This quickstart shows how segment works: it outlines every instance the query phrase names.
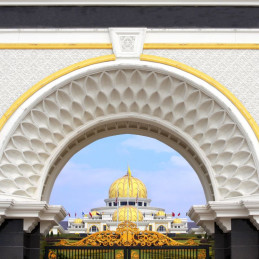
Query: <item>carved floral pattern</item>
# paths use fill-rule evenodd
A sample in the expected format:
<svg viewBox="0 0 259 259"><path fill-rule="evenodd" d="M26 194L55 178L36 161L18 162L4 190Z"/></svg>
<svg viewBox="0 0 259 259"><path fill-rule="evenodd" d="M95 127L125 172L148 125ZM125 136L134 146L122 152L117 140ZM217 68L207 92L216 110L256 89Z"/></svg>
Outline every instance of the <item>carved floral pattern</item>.
<svg viewBox="0 0 259 259"><path fill-rule="evenodd" d="M218 189L220 199L259 194L259 185L258 176L253 156L246 139L236 123L230 116L225 108L220 106L214 99L203 92L197 87L178 79L160 72L137 69L121 69L100 72L85 76L61 86L42 100L28 111L26 116L21 119L5 147L0 160L0 194L17 195L24 197L34 198L39 188L39 183L47 181L42 172L44 166L61 143L71 134L78 131L81 127L99 118L105 118L111 115L122 114L142 114L171 125L194 141L213 169L214 187ZM204 177L210 179L205 169L204 169ZM192 155L197 158L197 154Z"/></svg>
<svg viewBox="0 0 259 259"><path fill-rule="evenodd" d="M259 107L258 103L259 93L259 79L257 75L259 68L259 62L256 61L259 59L259 50L243 49L183 49L151 49L149 50L144 50L144 54L147 54L159 56L175 60L183 63L199 70L209 75L228 88L245 106L259 124Z"/></svg>

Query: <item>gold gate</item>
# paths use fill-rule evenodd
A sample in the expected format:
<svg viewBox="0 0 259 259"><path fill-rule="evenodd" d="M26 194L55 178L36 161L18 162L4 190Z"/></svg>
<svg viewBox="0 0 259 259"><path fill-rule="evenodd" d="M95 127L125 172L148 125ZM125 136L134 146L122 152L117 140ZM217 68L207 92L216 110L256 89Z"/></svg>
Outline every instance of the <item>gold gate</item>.
<svg viewBox="0 0 259 259"><path fill-rule="evenodd" d="M88 250L94 250L96 254L99 250L104 252L105 248L109 253L113 252L116 259L126 259L132 258L137 259L139 258L139 254L145 250L149 253L153 253L154 250L166 251L170 249L176 251L178 246L180 251L180 249L194 249L198 259L206 258L206 252L208 256L208 248L199 246L200 245L191 239L183 243L174 240L165 235L158 232L146 230L142 231L137 228L137 225L130 221L126 221L118 225L116 231L107 230L95 233L88 236L77 242L70 241L66 240L62 240L54 247L62 250L63 246L63 252L68 250L68 247ZM48 258L54 259L58 258L55 251L50 249L48 252Z"/></svg>

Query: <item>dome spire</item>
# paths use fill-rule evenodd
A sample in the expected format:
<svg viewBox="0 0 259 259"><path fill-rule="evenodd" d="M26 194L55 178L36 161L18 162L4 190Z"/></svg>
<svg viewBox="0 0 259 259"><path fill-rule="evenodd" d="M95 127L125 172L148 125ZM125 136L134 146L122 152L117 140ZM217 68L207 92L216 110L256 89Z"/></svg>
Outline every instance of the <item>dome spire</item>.
<svg viewBox="0 0 259 259"><path fill-rule="evenodd" d="M131 171L129 165L128 166L127 174L128 176L128 182L130 188L131 182Z"/></svg>

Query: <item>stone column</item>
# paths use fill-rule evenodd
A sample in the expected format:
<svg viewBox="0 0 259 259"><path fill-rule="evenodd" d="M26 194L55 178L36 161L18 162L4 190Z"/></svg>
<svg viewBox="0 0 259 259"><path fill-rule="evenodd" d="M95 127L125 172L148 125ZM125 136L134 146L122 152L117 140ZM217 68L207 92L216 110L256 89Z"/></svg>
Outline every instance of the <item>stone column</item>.
<svg viewBox="0 0 259 259"><path fill-rule="evenodd" d="M229 259L231 258L230 253L231 253L230 248L231 237L230 233L224 233L219 227L216 223L215 223L214 244L215 255L215 259Z"/></svg>
<svg viewBox="0 0 259 259"><path fill-rule="evenodd" d="M24 244L25 254L26 259L35 259L40 258L40 223L38 223L38 225L30 232L32 233L25 233L25 240Z"/></svg>
<svg viewBox="0 0 259 259"><path fill-rule="evenodd" d="M250 221L249 219L232 219L231 222L231 258L236 259L258 259L259 257L259 233L258 231Z"/></svg>
<svg viewBox="0 0 259 259"><path fill-rule="evenodd" d="M2 224L0 227L0 254L1 258L20 259L21 259L25 258L24 249L24 238L23 223L23 219L6 219Z"/></svg>
<svg viewBox="0 0 259 259"><path fill-rule="evenodd" d="M21 259L35 259L40 258L40 222L36 227L31 233L25 233L23 229L23 219L6 219L0 227L0 258Z"/></svg>
<svg viewBox="0 0 259 259"><path fill-rule="evenodd" d="M207 232L211 234L215 233L215 250L216 258L247 259L259 259L259 198L254 200L224 201L210 201L204 206L200 205L194 206L188 212L191 219L193 219L196 223L204 228Z"/></svg>

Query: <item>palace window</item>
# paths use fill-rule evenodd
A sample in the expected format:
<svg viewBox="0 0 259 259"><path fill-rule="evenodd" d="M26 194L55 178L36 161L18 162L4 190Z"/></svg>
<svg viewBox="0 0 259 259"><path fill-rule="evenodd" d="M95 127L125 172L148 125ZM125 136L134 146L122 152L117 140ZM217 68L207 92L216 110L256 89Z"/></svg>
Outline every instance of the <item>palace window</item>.
<svg viewBox="0 0 259 259"><path fill-rule="evenodd" d="M135 206L135 202L129 202L129 205Z"/></svg>
<svg viewBox="0 0 259 259"><path fill-rule="evenodd" d="M126 206L127 204L127 202L121 202L121 206Z"/></svg>
<svg viewBox="0 0 259 259"><path fill-rule="evenodd" d="M99 231L97 227L96 226L92 226L90 229L90 232L95 233L93 232L98 232Z"/></svg>
<svg viewBox="0 0 259 259"><path fill-rule="evenodd" d="M152 231L152 225L149 225L149 231Z"/></svg>
<svg viewBox="0 0 259 259"><path fill-rule="evenodd" d="M110 201L109 206L112 206L112 203Z"/></svg>
<svg viewBox="0 0 259 259"><path fill-rule="evenodd" d="M103 227L103 231L106 231L107 230L107 226L105 224Z"/></svg>
<svg viewBox="0 0 259 259"><path fill-rule="evenodd" d="M158 232L166 232L166 228L164 226L160 225L157 229Z"/></svg>
<svg viewBox="0 0 259 259"><path fill-rule="evenodd" d="M147 206L147 203L144 203L144 206Z"/></svg>
<svg viewBox="0 0 259 259"><path fill-rule="evenodd" d="M142 202L138 202L138 206L142 206Z"/></svg>

